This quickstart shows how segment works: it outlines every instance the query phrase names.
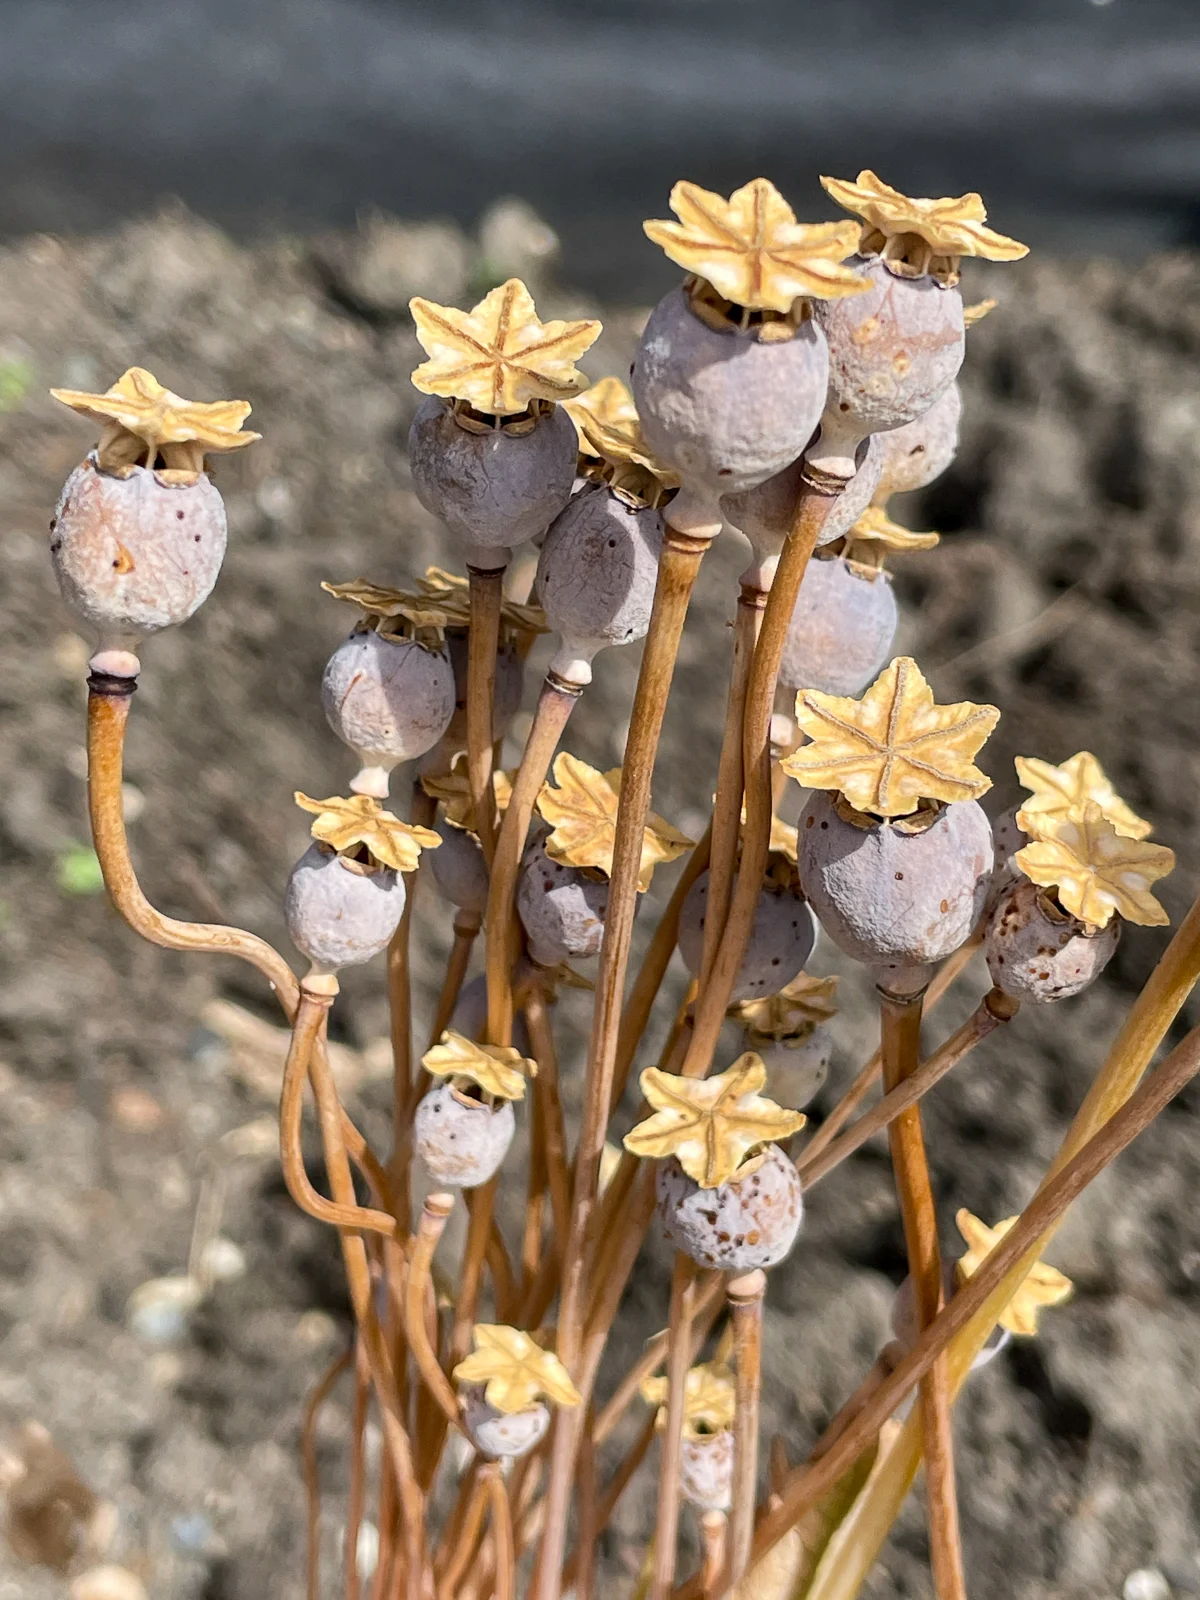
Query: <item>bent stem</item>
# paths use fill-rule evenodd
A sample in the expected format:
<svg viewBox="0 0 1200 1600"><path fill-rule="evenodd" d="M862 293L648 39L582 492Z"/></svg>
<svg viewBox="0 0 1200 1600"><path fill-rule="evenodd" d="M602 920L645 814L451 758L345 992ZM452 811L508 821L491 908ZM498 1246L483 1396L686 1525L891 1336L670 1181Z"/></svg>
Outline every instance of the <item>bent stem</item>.
<svg viewBox="0 0 1200 1600"><path fill-rule="evenodd" d="M483 571L468 564L470 619L468 638L467 726L467 770L475 828L490 870L495 847L495 809L491 778L493 762L493 728L496 668L501 617L504 568Z"/></svg>
<svg viewBox="0 0 1200 1600"><path fill-rule="evenodd" d="M729 1281L726 1291L732 1314L736 1404L734 1420L734 1469L728 1557L731 1582L737 1583L747 1570L753 1532L757 1469L763 1302L766 1288L766 1275L758 1269Z"/></svg>
<svg viewBox="0 0 1200 1600"><path fill-rule="evenodd" d="M433 1291L430 1273L433 1256L454 1205L454 1195L437 1191L426 1197L419 1221L406 1276L404 1300L404 1327L408 1344L423 1382L442 1412L444 1419L427 1457L419 1463L419 1479L426 1489L431 1481L440 1453L446 1422L457 1431L462 1431L457 1396L438 1360L426 1322L427 1302Z"/></svg>
<svg viewBox="0 0 1200 1600"><path fill-rule="evenodd" d="M655 1558L652 1600L667 1600L674 1580L677 1549L680 1486L679 1482L687 1371L690 1359L691 1325L696 1299L696 1276L694 1264L686 1255L677 1251L673 1272L668 1329L669 1348L666 1417L660 1443L657 1513L654 1541Z"/></svg>

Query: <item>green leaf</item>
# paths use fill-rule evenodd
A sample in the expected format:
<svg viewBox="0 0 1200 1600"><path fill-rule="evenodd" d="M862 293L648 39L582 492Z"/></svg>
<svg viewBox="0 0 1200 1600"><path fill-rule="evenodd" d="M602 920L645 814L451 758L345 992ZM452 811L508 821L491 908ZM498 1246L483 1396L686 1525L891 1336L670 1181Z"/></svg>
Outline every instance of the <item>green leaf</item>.
<svg viewBox="0 0 1200 1600"><path fill-rule="evenodd" d="M94 850L88 845L73 842L58 855L55 865L55 882L61 893L73 896L87 896L102 892L104 885L102 870Z"/></svg>

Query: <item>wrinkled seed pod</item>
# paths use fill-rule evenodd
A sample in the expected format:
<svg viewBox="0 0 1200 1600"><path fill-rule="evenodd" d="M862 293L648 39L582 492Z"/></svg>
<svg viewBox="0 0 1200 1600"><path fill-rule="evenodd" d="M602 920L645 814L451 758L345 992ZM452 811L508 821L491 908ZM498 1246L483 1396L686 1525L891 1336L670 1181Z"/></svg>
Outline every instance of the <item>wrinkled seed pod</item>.
<svg viewBox="0 0 1200 1600"><path fill-rule="evenodd" d="M464 1426L473 1444L484 1455L492 1459L518 1458L527 1454L546 1434L550 1421L550 1410L539 1401L527 1408L513 1413L503 1413L487 1403L483 1386L472 1385L464 1388L459 1395Z"/></svg>
<svg viewBox="0 0 1200 1600"><path fill-rule="evenodd" d="M681 476L682 488L666 514L673 528L717 533L721 524L720 495L747 490L780 470L800 455L819 421L826 395L827 361L822 331L811 317L798 328L792 340L761 342L752 332L716 331L692 313L683 289L673 289L655 307L644 330L631 373L633 395L644 434L655 456Z"/></svg>
<svg viewBox="0 0 1200 1600"><path fill-rule="evenodd" d="M540 965L553 967L571 958L580 959L599 954L610 887L607 879L594 879L581 870L550 860L539 841L526 850L517 890L517 909L528 940L530 955Z"/></svg>
<svg viewBox="0 0 1200 1600"><path fill-rule="evenodd" d="M450 1024L451 1029L477 1042L484 1039L487 1021L487 989L486 974L480 973L464 985L454 1009ZM534 1057L523 1012L517 1012L513 1021L512 1045L524 1056Z"/></svg>
<svg viewBox="0 0 1200 1600"><path fill-rule="evenodd" d="M921 1330L917 1324L914 1289L911 1277L905 1276L896 1292L891 1313L891 1326L894 1337L909 1350L917 1343ZM976 1371L987 1365L1010 1341L1011 1337L1007 1330L997 1325L971 1363L971 1370ZM954 1260L943 1260L944 1301L950 1302L959 1287Z"/></svg>
<svg viewBox="0 0 1200 1600"><path fill-rule="evenodd" d="M401 762L419 757L434 747L447 731L455 710L455 680L447 652L429 650L412 640L384 638L372 629L352 633L329 658L322 681L322 699L327 720L334 733L357 754L364 767L349 784L352 790L382 799L387 798L390 771Z"/></svg>
<svg viewBox="0 0 1200 1600"><path fill-rule="evenodd" d="M802 456L751 490L722 496L721 506L731 525L747 538L759 559L779 552L791 526L802 486L801 476L804 463ZM881 437L873 435L861 441L856 453L856 471L843 490L833 501L818 538L818 548L844 536L870 506L878 485L884 461L884 447Z"/></svg>
<svg viewBox="0 0 1200 1600"><path fill-rule="evenodd" d="M409 458L415 492L425 508L443 520L464 546L467 562L485 570L506 565L512 548L544 532L569 499L574 481L578 453L577 434L568 414L556 406L539 417L530 432L514 434L499 427L479 434L457 424L449 403L431 395L419 406L409 432Z"/></svg>
<svg viewBox="0 0 1200 1600"><path fill-rule="evenodd" d="M732 990L731 1004L775 994L793 980L806 964L815 942L816 930L813 914L798 889L763 888L759 895L749 940ZM709 874L706 870L692 885L681 909L678 938L679 952L693 977L698 976L702 957Z"/></svg>
<svg viewBox="0 0 1200 1600"><path fill-rule="evenodd" d="M992 982L1013 999L1035 1003L1049 1003L1077 995L1100 975L1116 950L1120 935L1120 919L1114 916L1105 928L1092 930L1076 918L1051 908L1048 897L1028 879L1020 877L1001 895L989 918L984 949Z"/></svg>
<svg viewBox="0 0 1200 1600"><path fill-rule="evenodd" d="M779 682L795 689L809 688L840 696L858 696L875 678L890 658L898 622L898 610L890 575L881 569L871 570L839 557L810 560L802 580L781 658Z"/></svg>
<svg viewBox="0 0 1200 1600"><path fill-rule="evenodd" d="M594 484L574 495L549 529L538 563L536 589L550 625L561 637L562 643L549 668L571 683L590 682L592 657L603 647L634 642L646 635L652 610L663 531L661 514L655 509L634 506L603 484Z"/></svg>
<svg viewBox="0 0 1200 1600"><path fill-rule="evenodd" d="M966 801L944 805L931 825L915 834L881 821L865 829L840 817L831 793L813 791L799 822L800 871L811 905L823 929L846 954L874 966L917 967L944 959L968 938L983 911L993 859L991 826L978 802Z"/></svg>
<svg viewBox="0 0 1200 1600"><path fill-rule="evenodd" d="M414 1149L428 1174L437 1183L471 1189L488 1181L498 1170L514 1138L515 1118L512 1103L502 1099L492 1107L457 1090L451 1082L439 1081L420 1100L413 1118Z"/></svg>
<svg viewBox="0 0 1200 1600"><path fill-rule="evenodd" d="M286 889L285 914L291 940L317 967L333 970L367 961L386 947L400 920L407 896L403 876L387 868L367 869L363 864L340 857L329 847L314 841L292 869Z"/></svg>
<svg viewBox="0 0 1200 1600"><path fill-rule="evenodd" d="M481 914L485 911L489 885L488 873L481 845L476 835L442 819L435 828L443 843L428 855L430 869L435 885L444 898L460 909Z"/></svg>
<svg viewBox="0 0 1200 1600"><path fill-rule="evenodd" d="M716 1189L704 1189L686 1174L674 1155L659 1163L656 1176L657 1209L664 1239L705 1268L741 1272L774 1266L788 1254L799 1232L803 1213L800 1180L794 1164L779 1146L772 1143L740 1173Z"/></svg>
<svg viewBox="0 0 1200 1600"><path fill-rule="evenodd" d="M734 1435L732 1429L723 1429L711 1433L694 1436L685 1431L680 1443L680 1490L684 1499L700 1511L727 1511L732 1503L734 1455Z"/></svg>
<svg viewBox="0 0 1200 1600"><path fill-rule="evenodd" d="M502 738L521 705L524 683L524 664L515 641L501 638L496 660L493 712L493 741ZM443 740L443 746L453 752L465 749L468 663L468 635L466 629L450 629L446 635L446 646L453 670L455 686L455 708Z"/></svg>
<svg viewBox="0 0 1200 1600"><path fill-rule="evenodd" d="M51 559L63 598L78 615L99 631L101 651L134 651L143 637L189 618L212 592L226 550L226 518L221 495L205 473L190 485L163 484L150 469L136 465L124 478L100 470L92 454L67 478L51 523Z"/></svg>
<svg viewBox="0 0 1200 1600"><path fill-rule="evenodd" d="M1016 815L1021 806L1015 805L995 819L993 826L994 865L990 880L985 912L989 917L999 902L1024 877L1011 861L1011 857L1029 841L1017 824Z"/></svg>
<svg viewBox="0 0 1200 1600"><path fill-rule="evenodd" d="M893 495L913 491L931 484L949 467L957 451L962 404L961 391L957 382L952 382L924 414L900 428L877 436L881 449L881 474L878 485L879 498L882 502Z"/></svg>
<svg viewBox="0 0 1200 1600"><path fill-rule="evenodd" d="M833 1049L832 1033L827 1024L813 1022L806 1032L796 1037L779 1040L762 1040L745 1035L742 1049L756 1052L763 1061L772 1098L789 1109L801 1110L810 1103L827 1081Z"/></svg>

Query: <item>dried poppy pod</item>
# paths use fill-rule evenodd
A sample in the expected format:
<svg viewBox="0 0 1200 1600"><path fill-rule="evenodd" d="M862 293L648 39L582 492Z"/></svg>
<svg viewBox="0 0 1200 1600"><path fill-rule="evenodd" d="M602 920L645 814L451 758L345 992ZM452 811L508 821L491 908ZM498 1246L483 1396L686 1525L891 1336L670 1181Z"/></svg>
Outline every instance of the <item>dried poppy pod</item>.
<svg viewBox="0 0 1200 1600"><path fill-rule="evenodd" d="M224 505L205 468L207 454L244 447L260 436L239 431L251 408L247 402L192 403L163 388L149 372L134 366L103 395L54 389L53 396L102 425L100 444L67 479L50 526L52 562L64 600L100 634L92 670L115 676L136 678L139 668L136 652L144 637L190 618L212 591L224 556L227 535Z"/></svg>
<svg viewBox="0 0 1200 1600"><path fill-rule="evenodd" d="M427 1072L446 1081L435 1084L418 1103L413 1120L414 1149L425 1170L436 1183L473 1189L489 1180L497 1172L511 1144L515 1131L514 1101L524 1098L526 1078L536 1075L536 1064L512 1048L483 1045L449 1029L421 1061Z"/></svg>
<svg viewBox="0 0 1200 1600"><path fill-rule="evenodd" d="M683 1415L681 1432L680 1489L684 1498L698 1510L724 1511L731 1505L734 1449L733 1430L736 1406L734 1376L725 1361L720 1358L688 1369L685 1379ZM639 1388L644 1401L657 1408L656 1431L666 1428L668 1381L664 1375L645 1379Z"/></svg>
<svg viewBox="0 0 1200 1600"><path fill-rule="evenodd" d="M830 1022L837 1010L835 999L838 977L815 978L803 972L779 993L766 999L746 1001L736 1006L733 1013L743 1026L743 1048L760 1056L769 1080L784 1103L799 1110L809 1104L826 1082L833 1050L833 1040Z"/></svg>
<svg viewBox="0 0 1200 1600"><path fill-rule="evenodd" d="M985 951L993 984L1014 999L1045 1004L1077 995L1099 976L1114 954L1120 937L1120 921L1114 918L1103 928L1091 926L1063 911L1052 893L1017 875L999 895L986 927Z"/></svg>
<svg viewBox="0 0 1200 1600"><path fill-rule="evenodd" d="M594 869L581 870L552 859L545 851L543 840L535 837L524 851L516 898L517 911L527 938L530 955L539 966L553 967L571 959L587 959L598 954L602 943L609 890L608 878Z"/></svg>
<svg viewBox="0 0 1200 1600"><path fill-rule="evenodd" d="M859 262L866 289L861 295L816 307L829 348L829 393L818 443L808 454L814 468L844 478L851 472L856 445L866 435L901 428L925 414L957 376L964 354L964 312L957 287L959 262L964 254L995 260L1015 260L1027 253L1026 247L983 226L986 213L978 194L954 199L916 200L903 196L865 169L853 183L823 177L822 184L837 202L864 220Z"/></svg>
<svg viewBox="0 0 1200 1600"><path fill-rule="evenodd" d="M877 503L884 504L893 495L914 491L931 484L949 467L957 451L962 407L961 389L956 381L951 382L924 414L902 427L875 436L881 449L881 471L875 496Z"/></svg>
<svg viewBox="0 0 1200 1600"><path fill-rule="evenodd" d="M760 177L735 192L728 201L684 181L674 185L669 202L680 221L649 221L644 230L689 275L683 287L667 294L649 317L632 369L634 398L650 448L681 480L680 494L667 510L667 521L682 532L712 538L722 527L721 496L749 490L797 459L814 431L825 403L828 363L823 334L811 314L812 298L859 293L861 284L841 263L857 246L857 229L843 224L801 225L774 186Z"/></svg>
<svg viewBox="0 0 1200 1600"><path fill-rule="evenodd" d="M406 897L403 873L415 870L422 848L435 848L440 841L430 830L405 824L381 808L377 800L366 796L313 800L297 791L296 803L316 817L311 829L314 842L291 870L286 890L285 913L290 937L318 972L335 973L342 967L366 962L386 947L402 915Z"/></svg>
<svg viewBox="0 0 1200 1600"><path fill-rule="evenodd" d="M539 1347L528 1333L507 1326L480 1324L472 1330L474 1351L455 1367L452 1375L459 1388L463 1425L474 1446L491 1459L512 1459L526 1454L544 1436L551 1416L544 1400L561 1407L575 1407L582 1399L556 1355Z"/></svg>
<svg viewBox="0 0 1200 1600"><path fill-rule="evenodd" d="M789 533L803 486L804 458L798 458L782 470L749 491L722 496L721 507L730 524L745 536L752 548L757 567L769 573ZM868 509L877 490L884 459L883 441L873 436L862 441L856 453L856 471L832 504L820 530L818 549L846 536L860 516Z"/></svg>
<svg viewBox="0 0 1200 1600"><path fill-rule="evenodd" d="M489 877L486 863L478 836L472 829L472 805L465 763L460 754L449 773L421 776L421 785L426 794L442 803L443 815L434 828L442 842L439 851L430 858L430 871L436 886L445 899L461 910L482 914L486 907ZM503 815L511 794L510 774L497 771L491 776L497 812Z"/></svg>
<svg viewBox="0 0 1200 1600"><path fill-rule="evenodd" d="M731 994L731 1003L749 1001L776 994L795 978L811 955L817 932L814 918L794 874L782 872L773 875L769 868L757 902L750 934ZM699 977L703 949L709 875L707 870L696 880L685 899L680 913L678 940L680 954L693 977Z"/></svg>
<svg viewBox="0 0 1200 1600"><path fill-rule="evenodd" d="M487 1020L487 988L486 975L482 972L464 984L455 1005L450 1024L452 1030L473 1040L480 1040L485 1036ZM517 1012L513 1022L513 1045L523 1057L532 1057L533 1050L523 1012Z"/></svg>
<svg viewBox="0 0 1200 1600"><path fill-rule="evenodd" d="M628 1152L660 1161L656 1177L657 1207L664 1238L705 1268L742 1272L774 1265L788 1253L798 1233L802 1217L801 1184L794 1165L773 1140L789 1137L805 1124L802 1114L787 1111L759 1093L767 1079L760 1057L748 1052L721 1074L704 1079L687 1079L652 1068L641 1073L640 1086L654 1113L629 1132L624 1142Z"/></svg>
<svg viewBox="0 0 1200 1600"><path fill-rule="evenodd" d="M554 403L578 393L587 383L574 364L600 333L598 321L540 323L527 288L515 277L493 290L468 313L415 297L410 303L418 337L429 358L412 375L414 386L429 397L418 409L409 433L409 456L415 491L425 508L441 518L463 543L467 564L485 572L506 566L514 546L543 533L568 500L575 479L576 449L574 426Z"/></svg>
<svg viewBox="0 0 1200 1600"><path fill-rule="evenodd" d="M965 703L938 707L916 663L900 657L884 671L859 702L806 690L797 697L797 721L812 740L787 758L783 768L802 785L815 789L799 823L800 872L810 901L823 928L845 952L888 973L938 962L966 941L983 910L993 859L991 827L977 800L991 785L971 761L998 721L996 708Z"/></svg>
<svg viewBox="0 0 1200 1600"><path fill-rule="evenodd" d="M679 1485L682 1497L699 1511L727 1511L732 1503L733 1476L735 1447L733 1429L729 1428L707 1433L702 1429L693 1433L685 1432L680 1444Z"/></svg>

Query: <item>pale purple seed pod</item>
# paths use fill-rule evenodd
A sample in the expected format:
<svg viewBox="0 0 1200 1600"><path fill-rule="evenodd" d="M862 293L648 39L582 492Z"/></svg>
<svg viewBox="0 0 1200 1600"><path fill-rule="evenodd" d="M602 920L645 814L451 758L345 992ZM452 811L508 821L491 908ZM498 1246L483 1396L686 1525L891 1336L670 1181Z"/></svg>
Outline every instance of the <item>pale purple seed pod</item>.
<svg viewBox="0 0 1200 1600"><path fill-rule="evenodd" d="M583 871L550 859L538 841L526 850L517 890L517 909L528 940L530 956L540 965L554 967L570 959L584 959L598 954L602 943L609 891L608 879L590 877Z"/></svg>
<svg viewBox="0 0 1200 1600"><path fill-rule="evenodd" d="M681 532L713 537L722 527L721 495L750 489L798 458L815 430L826 399L827 363L824 335L811 317L788 340L760 341L754 330L717 331L691 312L685 291L674 289L660 301L647 322L631 372L633 394L642 428L654 456L678 474L682 488L667 510L667 521Z"/></svg>
<svg viewBox="0 0 1200 1600"><path fill-rule="evenodd" d="M890 575L883 570L867 568L839 557L810 559L800 587L781 658L779 682L794 689L813 689L839 696L858 696L875 678L890 659L898 622L898 609Z"/></svg>
<svg viewBox="0 0 1200 1600"><path fill-rule="evenodd" d="M908 279L892 273L878 256L861 261L861 273L871 286L863 292L835 300L814 302L814 315L825 332L829 354L829 393L821 423L821 437L807 455L814 468L846 478L853 470L856 446L866 435L898 429L924 415L957 376L965 349L962 304L958 288L945 286L929 276Z"/></svg>
<svg viewBox="0 0 1200 1600"><path fill-rule="evenodd" d="M386 947L400 920L407 895L403 876L388 868L368 868L365 864L345 858L315 840L292 869L285 894L285 916L292 941L318 969L334 972L343 967L365 963Z"/></svg>
<svg viewBox="0 0 1200 1600"><path fill-rule="evenodd" d="M700 1511L727 1511L732 1503L734 1456L734 1435L732 1429L722 1429L711 1433L695 1434L685 1431L680 1444L680 1490L683 1498Z"/></svg>
<svg viewBox="0 0 1200 1600"><path fill-rule="evenodd" d="M1104 928L1094 929L1057 907L1039 887L1021 876L1000 898L989 918L984 949L993 984L1014 999L1043 1005L1075 996L1097 978L1114 955L1120 936L1120 919L1114 916Z"/></svg>
<svg viewBox="0 0 1200 1600"><path fill-rule="evenodd" d="M813 949L817 931L814 917L798 888L765 887L760 891L749 938L730 998L734 1004L778 993L804 968ZM679 952L693 977L698 977L702 958L709 875L707 870L696 880L685 899L680 916L678 938Z"/></svg>
<svg viewBox="0 0 1200 1600"><path fill-rule="evenodd" d="M101 657L96 670L122 669L121 655L134 656L143 638L189 618L212 592L224 557L227 539L226 516L220 494L205 472L190 484L163 483L148 467L134 466L122 477L101 470L93 453L68 476L50 525L52 562L61 593L69 606L98 632Z"/></svg>
<svg viewBox="0 0 1200 1600"><path fill-rule="evenodd" d="M550 670L570 683L590 683L592 659L602 648L634 642L646 636L652 611L663 533L662 514L647 506L638 506L604 484L593 484L577 493L554 521L543 544L537 568L536 590L551 628L561 636L561 645L550 663Z"/></svg>
<svg viewBox="0 0 1200 1600"><path fill-rule="evenodd" d="M803 1034L779 1040L761 1040L758 1036L744 1035L742 1050L756 1052L763 1061L773 1100L790 1109L801 1110L813 1100L827 1081L833 1050L833 1034L825 1023L811 1023Z"/></svg>
<svg viewBox="0 0 1200 1600"><path fill-rule="evenodd" d="M486 863L478 837L469 831L451 824L443 819L434 826L443 843L428 856L431 875L438 890L444 898L459 909L482 915L486 908L489 880Z"/></svg>
<svg viewBox="0 0 1200 1600"><path fill-rule="evenodd" d="M739 1173L718 1188L704 1189L687 1174L674 1155L659 1163L656 1178L657 1209L664 1239L704 1268L742 1272L774 1266L788 1254L800 1230L803 1213L800 1179L794 1164L779 1146L771 1143Z"/></svg>
<svg viewBox="0 0 1200 1600"><path fill-rule="evenodd" d="M513 433L500 426L483 432L468 431L457 423L450 403L431 395L420 404L410 429L408 447L414 490L423 506L444 521L462 545L467 563L485 571L507 566L512 548L542 533L567 502L574 482L578 452L577 434L568 414L556 407L538 415L530 431Z"/></svg>
<svg viewBox="0 0 1200 1600"><path fill-rule="evenodd" d="M864 828L841 817L831 793L814 791L799 821L800 872L810 903L824 931L846 954L875 967L920 967L944 959L967 940L983 912L994 858L990 822L976 801L959 801L944 806L929 826L915 833L883 820Z"/></svg>
<svg viewBox="0 0 1200 1600"><path fill-rule="evenodd" d="M894 1297L891 1315L891 1326L894 1337L908 1350L916 1344L922 1330L917 1323L915 1296L912 1278L906 1276L899 1286ZM971 1363L971 1371L977 1371L985 1366L1009 1344L1011 1337L1010 1332L997 1324ZM944 1260L942 1265L944 1298L947 1303L952 1299L959 1286L954 1260Z"/></svg>
<svg viewBox="0 0 1200 1600"><path fill-rule="evenodd" d="M484 1387L472 1385L460 1390L460 1404L464 1426L471 1441L479 1452L491 1459L513 1459L523 1457L545 1436L550 1424L550 1410L539 1401L527 1408L513 1413L501 1412L486 1401Z"/></svg>
<svg viewBox="0 0 1200 1600"><path fill-rule="evenodd" d="M789 533L802 489L803 458L799 458L759 485L741 493L722 496L721 507L730 524L747 538L761 567L778 556ZM817 549L846 535L871 504L880 480L884 459L883 439L873 435L860 443L855 455L856 471L840 494L834 498L818 537Z"/></svg>
<svg viewBox="0 0 1200 1600"><path fill-rule="evenodd" d="M1029 841L1017 824L1016 817L1020 807L1018 803L1002 814L993 822L994 867L991 876L985 914L990 917L1001 899L1013 889L1023 876L1010 858Z"/></svg>
<svg viewBox="0 0 1200 1600"><path fill-rule="evenodd" d="M461 1092L450 1082L437 1082L420 1100L413 1117L414 1149L427 1173L436 1183L470 1189L487 1182L497 1172L513 1140L516 1122L511 1102L499 1099L491 1106Z"/></svg>
<svg viewBox="0 0 1200 1600"><path fill-rule="evenodd" d="M875 436L882 450L882 470L878 485L878 496L881 503L893 495L918 490L932 483L949 467L957 452L962 405L961 391L957 382L952 382L924 414L900 428Z"/></svg>
<svg viewBox="0 0 1200 1600"><path fill-rule="evenodd" d="M453 1030L472 1040L483 1041L487 1023L487 990L486 975L481 973L467 982L461 991L452 1015L450 1026ZM524 1056L532 1058L534 1054L523 1012L518 1011L513 1020L512 1045ZM434 860L438 852L434 852L428 859Z"/></svg>
<svg viewBox="0 0 1200 1600"><path fill-rule="evenodd" d="M515 640L502 637L497 652L495 675L495 693L493 705L493 741L502 738L521 705L524 685L524 663ZM466 749L466 717L468 662L468 635L466 629L449 629L446 633L446 646L454 674L455 692L454 712L443 739L443 747L453 753Z"/></svg>
<svg viewBox="0 0 1200 1600"><path fill-rule="evenodd" d="M327 663L322 682L322 699L326 718L333 732L354 751L363 766L349 784L352 791L384 800L388 797L390 773L397 764L424 755L443 738L454 714L456 690L450 658L444 650L431 650L413 640L385 638L373 630L360 630L350 635L334 652Z"/></svg>

